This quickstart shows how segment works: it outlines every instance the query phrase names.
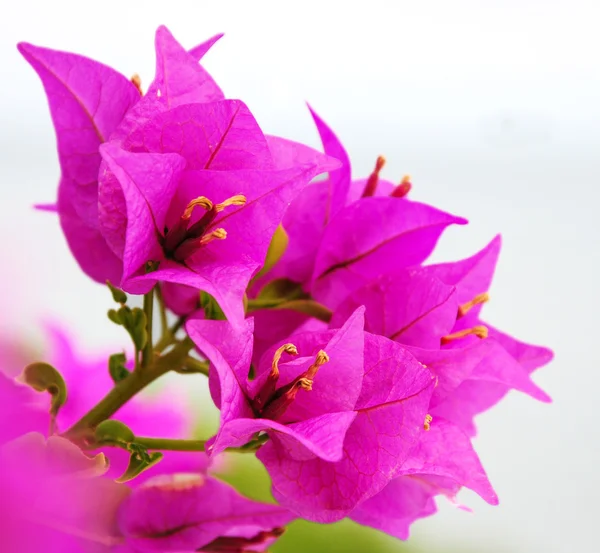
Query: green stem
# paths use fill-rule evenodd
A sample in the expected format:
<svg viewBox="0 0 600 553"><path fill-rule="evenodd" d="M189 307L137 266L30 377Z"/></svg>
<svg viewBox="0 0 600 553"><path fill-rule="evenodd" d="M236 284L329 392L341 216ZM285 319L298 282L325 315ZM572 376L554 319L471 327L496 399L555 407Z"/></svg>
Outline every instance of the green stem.
<svg viewBox="0 0 600 553"><path fill-rule="evenodd" d="M159 353L163 351L170 345L174 342L175 336L178 330L182 327L185 322L185 317L180 317L174 324L174 325L166 330L163 335L160 339L156 344L154 349Z"/></svg>
<svg viewBox="0 0 600 553"><path fill-rule="evenodd" d="M192 357L188 357L185 361L182 368L181 373L201 373L208 377L209 371L209 361L201 361Z"/></svg>
<svg viewBox="0 0 600 553"><path fill-rule="evenodd" d="M146 315L146 321L147 339L146 344L142 351L141 368L144 369L148 367L152 360L153 354L153 315L154 293L154 288L144 295L143 308Z"/></svg>
<svg viewBox="0 0 600 553"><path fill-rule="evenodd" d="M94 429L99 423L111 417L127 402L149 384L171 370L179 370L184 364L188 356L189 351L193 348L193 342L186 338L171 351L162 357L158 358L143 371L135 371L131 373L123 380L118 382L102 400L68 430L65 435L72 438L88 437L90 430Z"/></svg>
<svg viewBox="0 0 600 553"><path fill-rule="evenodd" d="M149 450L189 451L204 451L206 441L198 440L173 439L161 438L135 437L135 443L140 445Z"/></svg>
<svg viewBox="0 0 600 553"><path fill-rule="evenodd" d="M161 325L161 332L163 336L168 330L168 326L167 313L161 286L157 285L155 288L155 294L158 302L159 310Z"/></svg>

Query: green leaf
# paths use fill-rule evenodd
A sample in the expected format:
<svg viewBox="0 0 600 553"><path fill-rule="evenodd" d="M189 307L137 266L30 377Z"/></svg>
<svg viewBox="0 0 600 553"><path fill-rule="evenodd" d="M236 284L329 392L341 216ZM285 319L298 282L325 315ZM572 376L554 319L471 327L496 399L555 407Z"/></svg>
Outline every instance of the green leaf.
<svg viewBox="0 0 600 553"><path fill-rule="evenodd" d="M49 364L41 362L36 362L25 367L22 377L23 381L37 391L42 392L47 392L52 396L50 414L55 417L60 408L67 401L67 392L66 385L62 376L54 367Z"/></svg>
<svg viewBox="0 0 600 553"><path fill-rule="evenodd" d="M112 283L108 280L107 279L106 283L111 292L114 301L121 304L125 304L127 301L127 295L121 290L112 285Z"/></svg>
<svg viewBox="0 0 600 553"><path fill-rule="evenodd" d="M108 363L109 373L114 382L116 383L121 381L128 377L130 373L125 366L126 361L126 357L124 353L117 353L109 356Z"/></svg>
<svg viewBox="0 0 600 553"><path fill-rule="evenodd" d="M134 308L131 312L131 317L126 323L125 327L129 332L137 350L141 351L145 346L148 340L147 325L147 318L145 312L140 308Z"/></svg>
<svg viewBox="0 0 600 553"><path fill-rule="evenodd" d="M154 452L149 454L138 446L132 448L129 464L126 470L115 482L124 483L130 481L144 471L158 463L163 458L163 454L159 452ZM133 447L136 444L132 444Z"/></svg>
<svg viewBox="0 0 600 553"><path fill-rule="evenodd" d="M107 314L109 319L113 322L118 325L123 325L124 322L121 316L120 310L118 311L114 309L110 309Z"/></svg>
<svg viewBox="0 0 600 553"><path fill-rule="evenodd" d="M102 422L95 428L95 440L99 445L106 444L118 445L119 446L126 447L134 441L135 437L131 429L121 422L117 420L108 419Z"/></svg>

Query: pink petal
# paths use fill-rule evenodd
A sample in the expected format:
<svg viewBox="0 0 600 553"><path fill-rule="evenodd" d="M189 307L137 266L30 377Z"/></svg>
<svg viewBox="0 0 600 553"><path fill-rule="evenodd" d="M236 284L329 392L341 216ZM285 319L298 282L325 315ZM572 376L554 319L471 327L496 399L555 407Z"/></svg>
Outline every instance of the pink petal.
<svg viewBox="0 0 600 553"><path fill-rule="evenodd" d="M466 220L447 214L427 205L396 198L367 197L345 208L328 225L318 252L312 279L312 292L316 299L335 309L345 297L384 273L391 272L423 262L431 252L443 230L450 224L465 224Z"/></svg>
<svg viewBox="0 0 600 553"><path fill-rule="evenodd" d="M329 156L303 144L275 136L265 135L276 169L283 169L308 164L316 166L317 170L317 175L322 173L336 170L341 167L341 162L334 157Z"/></svg>
<svg viewBox="0 0 600 553"><path fill-rule="evenodd" d="M164 26L160 26L157 30L155 39L156 55L156 76L148 91L148 95L155 95L160 89L160 100L166 104L167 110L180 105L200 102L210 102L224 99L224 95L212 78L198 63L198 59L188 53L175 39L168 29Z"/></svg>
<svg viewBox="0 0 600 553"><path fill-rule="evenodd" d="M399 471L399 475L415 475L424 474L452 479L459 485L471 489L477 493L487 502L493 505L498 505L498 498L491 485L468 436L459 428L455 425L442 419L434 418L429 431L423 433L416 447Z"/></svg>
<svg viewBox="0 0 600 553"><path fill-rule="evenodd" d="M203 355L211 361L210 378L210 388L216 405L221 411L221 421L224 422L234 418L252 417L252 412L245 394L247 383L248 372L252 355L253 318L246 319L241 327L235 328L227 321L206 320L191 316L186 323L186 331Z"/></svg>
<svg viewBox="0 0 600 553"><path fill-rule="evenodd" d="M176 154L132 154L123 150L111 142L101 146L101 152L109 170L114 174L123 191L127 208L127 226L126 241L123 253L123 281L125 282L150 260L160 260L161 255L156 236L164 229L167 210L178 184L182 172L185 167L185 160Z"/></svg>
<svg viewBox="0 0 600 553"><path fill-rule="evenodd" d="M477 295L489 291L501 246L501 239L498 234L483 250L471 257L457 262L444 263L425 267L424 270L447 284L456 286L458 300L460 304L470 301ZM482 304L473 307L468 314L472 315L480 312Z"/></svg>
<svg viewBox="0 0 600 553"><path fill-rule="evenodd" d="M316 114L309 105L309 109L317 127L326 154L341 161L341 168L329 172L328 185L329 190L326 204L325 219L326 223L330 220L342 209L347 205L347 199L350 186L351 170L350 160L347 153L337 137L333 132L317 114Z"/></svg>
<svg viewBox="0 0 600 553"><path fill-rule="evenodd" d="M220 33L215 35L202 43L191 49L188 52L193 58L199 62L215 43L223 37L225 33Z"/></svg>
<svg viewBox="0 0 600 553"><path fill-rule="evenodd" d="M499 342L521 365L527 372L531 373L536 369L550 362L553 358L554 354L550 349L540 346L531 345L520 341L494 328L487 323L485 323L488 328L489 335Z"/></svg>
<svg viewBox="0 0 600 553"><path fill-rule="evenodd" d="M58 193L58 207L61 227L64 233L71 252L84 272L93 279L103 284L108 280L115 283L120 282L123 270L122 262L109 246L99 230L97 220L91 221L82 218L77 212L73 203L74 196L72 190L63 185L61 180Z"/></svg>
<svg viewBox="0 0 600 553"><path fill-rule="evenodd" d="M350 518L359 524L375 528L402 540L408 539L410 525L418 519L434 514L437 510L432 493L427 485L423 484L418 478L408 477L401 477L393 480L380 492L362 503L350 514Z"/></svg>
<svg viewBox="0 0 600 553"><path fill-rule="evenodd" d="M256 502L242 496L233 488L213 478L197 475L183 474L156 477L135 490L123 504L120 510L120 528L129 545L136 550L151 551L198 551L214 540L223 536L251 538L264 531L268 532L284 526L293 520L293 515L277 505Z"/></svg>
<svg viewBox="0 0 600 553"><path fill-rule="evenodd" d="M225 100L218 102L181 105L166 112L160 113L140 128L135 130L125 139L123 146L126 150L159 153L176 153L182 155L188 163L188 169L232 170L239 169L268 169L272 167L272 160L270 151L264 136L248 108L240 100Z"/></svg>
<svg viewBox="0 0 600 553"><path fill-rule="evenodd" d="M321 459L304 459L293 456L275 440L262 447L257 454L268 470L273 483L273 494L280 503L305 518L319 522L333 522L346 516L361 502L383 489L408 456L415 442L422 432L424 418L434 384L429 372L408 355L395 361L396 356L403 347L384 338L366 334L365 375L376 380L379 375L393 374L390 392L382 387L377 388L371 385L358 402L358 415L346 433L343 459L338 462L328 462ZM381 398L380 393L388 394Z"/></svg>
<svg viewBox="0 0 600 553"><path fill-rule="evenodd" d="M388 337L403 344L432 349L439 349L441 337L450 333L455 323L458 307L455 288L444 284L435 277L428 276L418 269L410 269L383 275L368 285L358 290L345 299L334 314L331 323L333 327L358 305L366 305L366 330L370 332Z"/></svg>
<svg viewBox="0 0 600 553"><path fill-rule="evenodd" d="M334 462L339 460L343 454L344 440L348 431L356 417L356 413L352 411L329 413L295 423L286 425L269 419L258 419L240 418L232 420L222 425L215 439L209 447L208 453L213 456L223 451L228 447L239 447L249 442L257 432L267 432L271 439L284 454L294 459L304 460L309 459L321 459ZM270 448L269 442L258 451L257 456L266 464L262 451Z"/></svg>
<svg viewBox="0 0 600 553"><path fill-rule="evenodd" d="M319 350L324 350L328 355L330 360L320 368L314 379L312 390L306 393L299 393L282 418L282 422L302 420L328 413L348 411L354 410L361 390L364 367L363 363L364 353L364 309L361 307L356 310L339 330L319 333L307 332L291 336L281 343L275 344L264 355L257 369L256 378L250 385L250 393L253 397L258 391L269 373L274 352L280 346L291 341L297 348L301 357L291 360L282 360L279 365L280 375L277 387L284 386L292 381L309 367Z"/></svg>

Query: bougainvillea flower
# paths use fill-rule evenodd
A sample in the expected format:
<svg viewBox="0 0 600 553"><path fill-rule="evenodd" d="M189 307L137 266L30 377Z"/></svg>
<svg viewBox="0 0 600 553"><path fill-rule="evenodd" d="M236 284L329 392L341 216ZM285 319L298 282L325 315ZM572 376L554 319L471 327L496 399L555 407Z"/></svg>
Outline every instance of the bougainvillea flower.
<svg viewBox="0 0 600 553"><path fill-rule="evenodd" d="M278 505L261 503L243 497L231 487L214 478L198 474L174 474L154 477L135 489L121 506L119 513L119 526L126 543L116 550L120 553L144 553L170 551L185 552L200 551L208 553L263 551L283 532L283 527L296 518L293 514Z"/></svg>
<svg viewBox="0 0 600 553"><path fill-rule="evenodd" d="M298 334L290 338L292 342L274 345L264 356L256 371L256 379L248 381L249 362L252 354L252 320L247 320L242 336L223 321L190 320L186 326L188 333L202 352L211 362L211 393L221 411L221 428L209 447L209 453L215 454L230 446L242 446L260 432L266 432L271 439L256 453L271 475L274 495L281 504L308 519L325 523L341 519L360 503L383 488L406 459L422 431L434 381L430 372L398 343L363 332L363 309L358 309L340 330ZM292 360L288 357L298 353L302 356Z"/></svg>
<svg viewBox="0 0 600 553"><path fill-rule="evenodd" d="M429 431L422 433L418 443L398 472L398 477L393 480L379 493L361 504L351 515L352 519L362 524L376 528L401 539L407 539L410 525L416 520L435 513L437 509L433 498L438 495L444 495L454 502L456 493L463 487L467 487L480 495L484 500L493 505L498 504L498 499L473 448L467 435L454 425L440 418L435 417L430 425Z"/></svg>
<svg viewBox="0 0 600 553"><path fill-rule="evenodd" d="M339 160L341 164L338 168L329 171L328 178L313 183L305 189L289 207L283 220L283 225L289 238L289 244L282 258L277 264L264 278L257 282L257 286L275 278L287 278L308 287L313 272L316 255L326 227L336 214L348 205L360 199L368 186L372 189L369 196L389 196L396 188L394 184L379 178L379 174L384 162L382 157L378 159L374 172L369 178L352 180L350 159L339 139L332 130L315 111L309 108L322 142L325 154Z"/></svg>
<svg viewBox="0 0 600 553"><path fill-rule="evenodd" d="M101 161L99 146L104 142L125 135L157 112L186 101L211 101L224 98L219 88L198 62L219 36L200 45L187 54L165 27L159 27L156 36L157 72L148 94L140 102L140 92L134 83L116 71L100 63L80 55L43 48L24 43L18 45L19 50L38 74L45 89L56 133L61 175L58 193L57 209L62 227L72 252L82 269L92 278L103 283L108 279L117 283L121 275L121 264L100 231L98 217L98 177Z"/></svg>
<svg viewBox="0 0 600 553"><path fill-rule="evenodd" d="M478 318L491 283L500 243L497 237L483 250L474 256L459 262L413 268L380 276L348 296L334 313L331 323L332 327L339 327L360 304L366 307L365 330L383 335L409 346L410 351L436 375L438 382L430 407L432 415L440 415L454 422L471 435L475 433L472 417L492 406L510 389L522 391L541 401L549 401L549 397L531 381L527 368L516 358L510 355L502 342L496 338L500 333L488 331L489 326ZM516 344L527 360L548 360L548 349L526 346L504 335L504 343Z"/></svg>
<svg viewBox="0 0 600 553"><path fill-rule="evenodd" d="M272 236L289 202L317 172L317 167L310 165L281 170L259 170L261 156L269 166L270 154L258 127L249 128L249 111L239 102L228 101L217 104L198 104L182 106L168 112L169 120L209 121L203 127L190 123L188 130L191 134L184 143L196 149L181 153L189 155L187 159L175 153L130 153L113 144L102 145L101 151L108 167L124 194L126 205L124 240L121 244L123 261L122 288L133 293L145 293L158 281L172 282L203 290L214 297L227 316L234 320L243 318L242 299L249 281L262 265ZM174 133L169 138L153 138L171 146L163 149L177 149ZM254 149L245 142L251 133L259 133ZM165 121L164 133L179 127L169 127ZM218 128L228 128L227 133L220 133ZM152 128L162 136L160 127ZM214 124L212 134L207 128ZM156 136L149 131L147 136Z"/></svg>

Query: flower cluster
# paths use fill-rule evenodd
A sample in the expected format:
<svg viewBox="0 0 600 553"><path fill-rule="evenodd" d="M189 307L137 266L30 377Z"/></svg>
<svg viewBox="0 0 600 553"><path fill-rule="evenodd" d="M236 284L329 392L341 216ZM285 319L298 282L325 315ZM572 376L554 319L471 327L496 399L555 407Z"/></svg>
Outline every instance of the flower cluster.
<svg viewBox="0 0 600 553"><path fill-rule="evenodd" d="M346 517L406 540L413 521L436 512L436 495L455 501L460 488L470 488L491 504L499 502L471 443L475 416L493 406L512 388L545 402L550 398L531 381L530 372L551 360L551 351L520 342L480 320L501 246L499 236L473 257L452 263L425 264L445 228L466 220L409 198L412 185L407 176L397 185L379 177L386 161L380 157L368 179L354 179L348 154L330 127L311 109L324 151L264 133L242 101L227 98L199 62L220 35L188 51L162 26L156 33L156 76L144 94L138 76L130 80L108 67L81 56L20 43L19 50L42 79L56 131L61 172L56 205L43 207L56 212L70 249L82 270L95 281L108 284L118 308L109 311L110 320L126 329L133 343L132 352L109 355L107 370L76 357L60 330L50 329L55 346L51 362L30 364L16 381L4 376L0 381L2 419L15 421L3 428L0 443L3 466L0 485L3 496L2 531L19 550L85 551L264 551L296 517L328 524ZM220 412L220 428L207 440L190 440L190 406L172 404L172 394L163 390L160 404L140 401L136 394L153 381L169 372L206 374L211 395ZM254 452L270 474L275 505L250 501L206 472L224 451ZM128 305L128 294L143 295L143 308ZM155 303L160 312L162 335L156 339ZM50 414L44 397L29 388L50 394ZM40 497L31 507L33 489Z"/></svg>

